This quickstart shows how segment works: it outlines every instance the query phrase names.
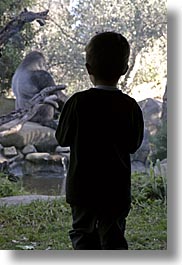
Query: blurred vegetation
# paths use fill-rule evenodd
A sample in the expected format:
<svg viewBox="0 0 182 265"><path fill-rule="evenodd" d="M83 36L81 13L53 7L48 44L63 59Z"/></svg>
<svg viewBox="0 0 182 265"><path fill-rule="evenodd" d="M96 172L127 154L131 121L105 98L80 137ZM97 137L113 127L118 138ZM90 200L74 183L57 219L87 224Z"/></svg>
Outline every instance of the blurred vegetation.
<svg viewBox="0 0 182 265"><path fill-rule="evenodd" d="M131 90L134 86L144 82L153 82L160 83L162 79L166 76L166 58L167 36L167 9L166 0L147 0L143 1L139 0L127 0L121 1L115 0L111 1L107 0L96 0L88 1L80 0L74 1L64 0L60 1L48 0L29 0L21 1L9 0L7 1L3 0L0 4L0 28L4 26L9 20L21 12L25 7L34 12L37 12L49 9L49 18L42 28L35 22L27 24L23 31L11 38L6 46L1 52L2 56L0 59L0 91L9 90L12 76L17 66L27 52L33 49L38 49L42 51L46 58L51 72L57 83L63 83L67 85L66 93L71 94L76 91L84 89L91 85L85 67L85 63L84 52L85 46L89 39L98 32L107 31L115 31L120 32L127 37L131 46L130 68L126 76L120 81L120 85L124 84L126 89Z"/></svg>
<svg viewBox="0 0 182 265"><path fill-rule="evenodd" d="M162 160L167 158L167 121L163 122L162 122L158 129L156 134L155 135L150 137L151 150L152 150L150 158L153 162L156 162L157 159Z"/></svg>
<svg viewBox="0 0 182 265"><path fill-rule="evenodd" d="M15 179L14 177L14 181L10 181L11 176L8 174L1 172L0 173L0 197L14 196L24 194L28 194L27 190L26 192L22 184L22 181L15 181Z"/></svg>
<svg viewBox="0 0 182 265"><path fill-rule="evenodd" d="M27 23L22 31L15 35L9 41L6 45L1 48L0 53L0 95L3 94L9 90L11 86L11 80L14 73L18 65L21 61L23 59L23 55L27 48L29 48L32 44L33 39L35 34L35 30L32 24ZM25 8L30 8L34 5L35 1L29 0L0 0L0 29L4 27L7 23L20 13Z"/></svg>
<svg viewBox="0 0 182 265"><path fill-rule="evenodd" d="M160 164L160 160L157 160L157 163L155 164L151 161L150 165L149 174L141 174L137 173L132 175L132 200L133 204L137 204L141 206L147 202L149 203L156 200L160 202L161 203L167 204L167 175L157 174L156 175L153 164L154 165L158 167L158 170L161 174Z"/></svg>

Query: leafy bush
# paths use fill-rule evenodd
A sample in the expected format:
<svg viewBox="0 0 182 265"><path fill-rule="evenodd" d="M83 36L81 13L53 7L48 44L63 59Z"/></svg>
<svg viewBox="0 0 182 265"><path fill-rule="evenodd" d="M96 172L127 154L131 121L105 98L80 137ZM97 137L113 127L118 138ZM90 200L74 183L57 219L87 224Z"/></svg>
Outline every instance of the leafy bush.
<svg viewBox="0 0 182 265"><path fill-rule="evenodd" d="M166 158L167 158L167 122L163 123L162 123L158 130L158 131L155 136L151 137L150 141L151 143L152 154L151 154L150 158L154 163L157 159L162 160Z"/></svg>
<svg viewBox="0 0 182 265"><path fill-rule="evenodd" d="M0 95L4 93L10 89L12 76L23 57L23 52L31 46L32 40L34 38L35 32L31 23L27 23L24 27L22 31L19 32L9 39L5 45L1 47L0 54ZM24 8L29 8L34 5L35 1L33 0L18 1L6 0L0 0L0 29L6 26L8 22L12 20L12 19L23 11Z"/></svg>
<svg viewBox="0 0 182 265"><path fill-rule="evenodd" d="M149 172L149 174L136 174L136 173L132 175L132 200L133 204L137 204L141 205L144 203L152 201L158 200L163 203L166 204L167 200L167 181L166 176L160 175L155 174L153 163L151 161ZM156 164L159 169L159 173L161 171L160 168L160 161L158 160Z"/></svg>
<svg viewBox="0 0 182 265"><path fill-rule="evenodd" d="M8 179L8 175L4 174L5 173L0 173L0 197L12 196L24 194L27 194L27 192L25 192L24 187L23 189L22 182L20 181L16 182L12 182Z"/></svg>

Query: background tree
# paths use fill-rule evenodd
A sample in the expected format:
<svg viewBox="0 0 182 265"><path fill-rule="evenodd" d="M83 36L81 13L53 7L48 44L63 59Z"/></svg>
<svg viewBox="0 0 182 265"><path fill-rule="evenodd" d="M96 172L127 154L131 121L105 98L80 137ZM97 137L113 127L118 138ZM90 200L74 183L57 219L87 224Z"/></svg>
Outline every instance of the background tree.
<svg viewBox="0 0 182 265"><path fill-rule="evenodd" d="M13 74L17 66L22 59L24 48L31 45L31 41L35 33L31 24L27 23L22 31L21 31L16 34L11 38L9 40L1 49L0 54L0 94L3 93L10 88L11 80ZM20 13L20 10L22 10L33 5L34 1L30 0L24 0L26 1L20 0L1 0L0 5L0 30L12 19Z"/></svg>
<svg viewBox="0 0 182 265"><path fill-rule="evenodd" d="M121 1L115 0L111 1L107 0L98 0L86 1L82 0L64 1L58 1L50 0L46 2L42 0L36 8L50 8L51 20L39 37L38 46L43 49L48 56L53 73L58 80L63 79L68 84L69 93L89 86L90 82L86 73L84 57L84 49L87 42L96 32L100 32L108 30L114 30L123 33L129 40L131 47L130 69L122 82L125 88L131 90L133 86L145 81L149 82L156 80L160 82L161 77L166 75L166 12L166 0L152 0L127 0Z"/></svg>
<svg viewBox="0 0 182 265"><path fill-rule="evenodd" d="M122 0L124 1L115 0L111 1L107 0L93 0L89 1L79 0L59 0L34 0L34 3L28 0L24 1L14 1L22 7L32 4L31 11L38 12L49 9L49 19L44 27L40 29L36 23L29 25L30 29L25 29L22 33L24 37L23 42L24 46L15 51L16 42L15 39L19 39L21 36L16 36L11 44L7 49L7 60L18 54L16 62L28 49L40 49L46 57L51 71L57 83L63 83L67 85L67 89L66 93L71 94L76 91L87 88L91 85L85 68L85 56L84 49L88 41L95 33L107 30L120 32L127 37L131 46L130 68L125 78L120 80L120 84L126 89L130 90L135 86L143 82L153 82L160 83L162 78L166 75L166 21L167 17L166 12L166 0ZM1 78L6 86L9 81L10 71L12 75L12 69L8 68L4 73L4 78ZM9 64L4 58L4 66ZM18 48L21 44L18 40ZM2 52L5 58L6 53ZM6 14L6 10L1 13ZM7 3L14 2L9 0ZM10 9L8 11L11 15Z"/></svg>

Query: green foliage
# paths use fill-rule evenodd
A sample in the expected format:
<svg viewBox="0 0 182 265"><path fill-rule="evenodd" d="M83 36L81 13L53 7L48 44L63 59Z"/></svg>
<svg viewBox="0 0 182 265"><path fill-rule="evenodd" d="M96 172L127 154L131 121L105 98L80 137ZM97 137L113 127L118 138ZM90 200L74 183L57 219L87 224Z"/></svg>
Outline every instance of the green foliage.
<svg viewBox="0 0 182 265"><path fill-rule="evenodd" d="M121 1L115 0L111 1L105 0L86 1L82 0L74 1L74 5L70 6L64 1L64 6L61 1L57 2L51 1L46 2L42 0L36 6L43 5L50 10L49 14L51 18L43 29L35 42L35 47L42 49L48 60L49 65L57 83L63 83L67 84L67 93L71 94L76 91L88 88L91 84L85 68L85 56L84 49L89 39L98 32L107 31L115 31L120 32L127 37L131 46L131 55L129 65L132 72L137 55L145 50L145 59L140 70L142 76L150 82L156 80L157 82L163 78L163 70L161 73L161 61L163 65L166 60L166 1L154 1L146 0L144 5L141 0L129 0ZM160 55L160 60L155 58L149 61L148 58L154 55L148 49L153 45L155 41L163 37L164 49L159 45L153 49L155 51L154 56L157 54ZM133 80L136 85L143 78L137 78ZM153 68L152 63L160 62ZM151 68L154 70L152 75L150 72ZM126 78L130 78L129 74L130 69ZM135 69L135 75L138 69Z"/></svg>
<svg viewBox="0 0 182 265"><path fill-rule="evenodd" d="M23 57L23 51L33 43L31 41L35 33L31 24L27 23L22 31L18 33L11 38L6 45L2 47L1 51L0 64L0 94L4 93L10 89L12 76L18 65L21 61ZM9 0L10 1L2 0L0 3L0 29L4 27L9 21L19 14L25 8L29 8L33 5L35 1L28 0L24 1L15 1Z"/></svg>
<svg viewBox="0 0 182 265"><path fill-rule="evenodd" d="M142 49L140 54L141 56L136 74L133 81L133 86L138 85L142 83L155 82L156 84L160 84L161 80L161 78L164 78L167 74L167 51L166 38L163 36L159 37L156 41L156 39L152 37L149 42L147 46Z"/></svg>
<svg viewBox="0 0 182 265"><path fill-rule="evenodd" d="M5 174L0 172L0 197L13 196L23 194L27 194L27 192L25 192L24 187L23 189L22 182L20 181L16 182L12 182L8 179L8 175Z"/></svg>
<svg viewBox="0 0 182 265"><path fill-rule="evenodd" d="M58 200L43 202L39 201L33 202L29 205L20 206L12 207L1 207L0 223L4 225L0 232L0 249L9 249L22 250L33 249L37 250L64 249L71 249L71 244L68 237L68 231L71 226L71 217L70 210L64 199L60 199L62 200Z"/></svg>
<svg viewBox="0 0 182 265"><path fill-rule="evenodd" d="M88 41L96 32L100 32L106 30L111 30L120 32L128 38L131 46L130 68L125 78L124 83L132 87L137 84L144 81L150 82L153 81L160 82L165 72L166 52L166 0L154 1L146 0L144 5L141 0L129 0L121 1L115 0L111 1L105 0L85 1L81 0L75 1L58 1L32 0L21 1L3 0L0 4L0 27L4 26L9 20L20 12L25 7L31 7L32 11L49 9L49 18L44 26L37 30L36 23L29 23L25 26L24 30L12 38L2 52L3 57L0 60L0 72L1 90L5 90L10 87L10 83L12 75L23 56L29 48L42 50L47 59L51 73L52 73L56 83L63 83L67 85L66 93L71 94L76 91L85 89L91 86L85 67L85 56L84 52L85 46ZM144 51L144 55L141 63L142 67L138 70L138 66L134 69L136 57ZM163 38L163 41L158 44L154 47L155 41ZM161 72L161 65L164 65ZM151 53L150 47L153 47ZM153 58L157 55L158 58ZM132 73L130 77L130 70Z"/></svg>
<svg viewBox="0 0 182 265"><path fill-rule="evenodd" d="M160 201L154 201L149 204L145 202L142 207L137 204L133 204L131 211L127 219L126 233L126 237L129 245L129 249L134 250L167 250L167 213L166 215L167 210L166 205L161 205Z"/></svg>
<svg viewBox="0 0 182 265"><path fill-rule="evenodd" d="M151 146L152 153L150 158L155 164L155 162L157 159L162 160L166 158L167 158L167 122L165 122L161 124L156 134L150 138Z"/></svg>
<svg viewBox="0 0 182 265"><path fill-rule="evenodd" d="M156 200L162 203L166 204L167 202L167 181L166 176L162 175L163 174L157 175L155 172L154 167L152 161L150 164L149 174L136 174L136 173L132 175L132 200L133 204L142 206L143 204L144 206L146 202L149 203ZM156 164L158 171L161 172L160 163L159 159Z"/></svg>
<svg viewBox="0 0 182 265"><path fill-rule="evenodd" d="M4 49L3 48L2 56L0 59L0 94L5 92L6 91L11 87L11 81L13 74L16 69L22 58L21 51L18 49L12 48L12 45L8 43Z"/></svg>
<svg viewBox="0 0 182 265"><path fill-rule="evenodd" d="M42 202L40 201L35 201L28 205L11 206L7 207L6 206L0 207L1 214L0 219L1 228L0 233L0 249L23 250L71 250L72 248L68 233L71 228L71 214L69 206L65 203L65 199L62 198L58 200ZM166 248L167 224L166 219L166 207L157 201L153 201L150 204L146 203L142 207L138 205L133 205L127 220L126 237L129 244L129 249L134 250L165 250Z"/></svg>

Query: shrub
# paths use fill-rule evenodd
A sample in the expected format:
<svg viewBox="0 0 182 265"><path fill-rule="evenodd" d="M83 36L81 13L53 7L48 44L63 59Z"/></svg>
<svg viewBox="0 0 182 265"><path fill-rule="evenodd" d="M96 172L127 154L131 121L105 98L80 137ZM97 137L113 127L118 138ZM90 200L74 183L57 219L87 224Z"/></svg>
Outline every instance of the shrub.
<svg viewBox="0 0 182 265"><path fill-rule="evenodd" d="M151 154L150 158L154 163L157 159L162 160L166 158L167 158L167 122L163 123L162 123L157 132L155 136L151 137L150 141L151 143L152 154Z"/></svg>
<svg viewBox="0 0 182 265"><path fill-rule="evenodd" d="M13 182L9 180L9 176L1 172L0 173L0 197L12 196L24 194L27 194L27 192L25 192L24 187L23 189L22 183L21 181L15 182Z"/></svg>
<svg viewBox="0 0 182 265"><path fill-rule="evenodd" d="M157 200L165 204L167 203L167 181L166 176L161 175L163 174L158 175L155 173L154 168L152 161L151 162L149 172L149 174L136 174L136 173L132 175L132 201L134 204L138 204L142 205L144 203L152 201ZM160 162L158 159L156 164L159 170L159 172L161 172L160 167Z"/></svg>

